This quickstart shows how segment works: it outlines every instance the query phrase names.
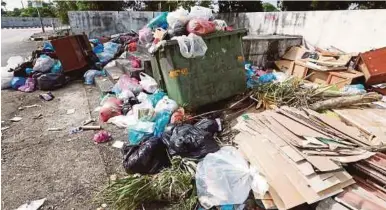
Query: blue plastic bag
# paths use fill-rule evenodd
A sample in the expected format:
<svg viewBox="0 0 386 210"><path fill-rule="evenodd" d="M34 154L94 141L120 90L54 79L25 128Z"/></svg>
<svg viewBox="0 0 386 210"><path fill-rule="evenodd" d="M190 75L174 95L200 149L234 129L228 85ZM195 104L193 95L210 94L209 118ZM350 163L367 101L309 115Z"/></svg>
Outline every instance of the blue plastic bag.
<svg viewBox="0 0 386 210"><path fill-rule="evenodd" d="M51 43L47 41L43 43L43 50L48 51L54 51L54 49Z"/></svg>
<svg viewBox="0 0 386 210"><path fill-rule="evenodd" d="M97 54L98 53L100 53L104 51L104 48L102 44L99 44L95 46L94 45L93 52Z"/></svg>
<svg viewBox="0 0 386 210"><path fill-rule="evenodd" d="M274 74L270 73L266 74L265 74L259 77L259 82L264 83L269 83L274 81L275 79L276 81L276 78Z"/></svg>
<svg viewBox="0 0 386 210"><path fill-rule="evenodd" d="M155 127L155 123L153 122L143 121L139 121L134 125L130 125L128 128L128 140L131 146L132 145L138 145L145 137L150 136L153 134Z"/></svg>
<svg viewBox="0 0 386 210"><path fill-rule="evenodd" d="M148 96L148 98L151 102L153 106L154 108L158 102L165 96L166 96L166 93L160 90L158 90L153 94Z"/></svg>
<svg viewBox="0 0 386 210"><path fill-rule="evenodd" d="M51 68L51 72L54 73L60 73L62 70L62 65L60 61L61 60L56 60L54 64Z"/></svg>
<svg viewBox="0 0 386 210"><path fill-rule="evenodd" d="M252 67L251 63L246 62L244 65L245 67L245 72L247 79L247 86L248 88L252 88L256 85L258 84L258 80L257 80L253 77L256 77L256 74Z"/></svg>
<svg viewBox="0 0 386 210"><path fill-rule="evenodd" d="M164 131L170 120L171 116L172 113L168 111L163 111L165 112L158 113L155 118L155 123L154 136L157 137L161 137L161 136Z"/></svg>
<svg viewBox="0 0 386 210"><path fill-rule="evenodd" d="M104 48L103 52L97 53L97 57L98 57L101 63L106 63L112 59L113 59L115 55L119 50L121 46L121 44L117 44L112 42L107 42L103 44L103 48Z"/></svg>
<svg viewBox="0 0 386 210"><path fill-rule="evenodd" d="M22 77L13 77L11 81L11 86L12 88L17 90L17 89L25 84L26 80L26 78Z"/></svg>
<svg viewBox="0 0 386 210"><path fill-rule="evenodd" d="M27 75L29 75L33 73L33 69L31 68L26 68L25 71Z"/></svg>
<svg viewBox="0 0 386 210"><path fill-rule="evenodd" d="M160 27L166 30L168 27L167 18L168 12L163 12L156 17L151 20L146 26L147 27L152 28L152 29Z"/></svg>
<svg viewBox="0 0 386 210"><path fill-rule="evenodd" d="M104 71L94 70L89 70L85 72L84 76L85 80L85 84L88 85L92 85L94 84L94 80L95 76L101 76L105 75Z"/></svg>

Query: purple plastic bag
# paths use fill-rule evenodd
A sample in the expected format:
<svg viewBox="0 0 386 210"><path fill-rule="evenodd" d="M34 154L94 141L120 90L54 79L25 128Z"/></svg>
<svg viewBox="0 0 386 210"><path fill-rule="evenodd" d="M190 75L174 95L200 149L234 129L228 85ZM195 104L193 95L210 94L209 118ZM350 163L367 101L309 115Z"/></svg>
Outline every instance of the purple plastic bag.
<svg viewBox="0 0 386 210"><path fill-rule="evenodd" d="M35 90L36 82L34 78L27 78L27 79L24 85L19 87L18 90L24 92L33 92Z"/></svg>

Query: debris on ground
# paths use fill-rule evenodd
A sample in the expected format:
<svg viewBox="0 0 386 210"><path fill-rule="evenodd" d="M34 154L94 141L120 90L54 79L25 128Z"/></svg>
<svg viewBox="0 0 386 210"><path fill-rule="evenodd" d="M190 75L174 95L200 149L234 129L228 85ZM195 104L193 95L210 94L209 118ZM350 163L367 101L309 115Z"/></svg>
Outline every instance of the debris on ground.
<svg viewBox="0 0 386 210"><path fill-rule="evenodd" d="M41 105L35 104L32 105L22 106L17 109L19 110L23 110L29 108L37 107L41 107Z"/></svg>
<svg viewBox="0 0 386 210"><path fill-rule="evenodd" d="M46 198L42 198L44 199L36 200L32 201L24 204L18 207L16 210L37 210L43 205L46 200Z"/></svg>
<svg viewBox="0 0 386 210"><path fill-rule="evenodd" d="M74 114L75 113L75 109L68 109L66 113L67 115Z"/></svg>
<svg viewBox="0 0 386 210"><path fill-rule="evenodd" d="M18 122L22 120L22 118L20 117L14 117L9 120L12 122Z"/></svg>
<svg viewBox="0 0 386 210"><path fill-rule="evenodd" d="M93 138L94 142L98 144L99 143L101 143L106 142L112 139L112 135L109 132L105 131L99 131L99 132L95 134Z"/></svg>
<svg viewBox="0 0 386 210"><path fill-rule="evenodd" d="M60 131L63 129L61 128L48 128L47 131Z"/></svg>
<svg viewBox="0 0 386 210"><path fill-rule="evenodd" d="M44 100L47 101L52 101L50 100L54 99L54 95L50 92L47 93L39 94L39 97Z"/></svg>

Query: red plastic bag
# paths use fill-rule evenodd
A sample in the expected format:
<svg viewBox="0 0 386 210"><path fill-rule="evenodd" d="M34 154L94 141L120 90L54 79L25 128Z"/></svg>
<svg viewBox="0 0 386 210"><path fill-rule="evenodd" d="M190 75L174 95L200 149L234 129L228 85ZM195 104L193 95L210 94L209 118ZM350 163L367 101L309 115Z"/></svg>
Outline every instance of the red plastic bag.
<svg viewBox="0 0 386 210"><path fill-rule="evenodd" d="M121 110L122 106L122 101L116 98L112 97L110 99L109 97L103 105L99 112L99 116L101 121L104 122L106 122L111 118L122 114Z"/></svg>
<svg viewBox="0 0 386 210"><path fill-rule="evenodd" d="M206 20L202 19L193 19L189 21L187 25L187 30L189 33L193 33L197 35L203 35L215 32L216 28L215 24L211 21Z"/></svg>

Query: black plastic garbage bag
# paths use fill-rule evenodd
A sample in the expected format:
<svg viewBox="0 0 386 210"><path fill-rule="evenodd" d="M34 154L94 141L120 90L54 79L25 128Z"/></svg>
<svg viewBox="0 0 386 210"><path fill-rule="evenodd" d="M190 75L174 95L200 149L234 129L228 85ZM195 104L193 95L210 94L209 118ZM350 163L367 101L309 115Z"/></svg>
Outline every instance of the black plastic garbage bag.
<svg viewBox="0 0 386 210"><path fill-rule="evenodd" d="M162 136L162 140L167 147L170 155L179 155L183 157L197 158L201 158L205 156L209 153L215 152L219 150L219 146L215 141L213 136L215 132L210 132L206 130L210 130L214 130L214 125L209 126L209 121L203 123L195 126L187 124L175 126L172 130L168 132L164 132ZM200 126L206 129L201 129Z"/></svg>
<svg viewBox="0 0 386 210"><path fill-rule="evenodd" d="M40 90L54 90L63 86L67 83L67 81L65 75L61 73L45 73L47 74L37 75L36 74L37 80L37 85Z"/></svg>
<svg viewBox="0 0 386 210"><path fill-rule="evenodd" d="M213 134L219 131L219 127L218 123L214 120L205 118L196 123L195 124L194 126L201 129L211 133Z"/></svg>
<svg viewBox="0 0 386 210"><path fill-rule="evenodd" d="M162 169L169 166L170 162L165 145L159 138L154 137L150 137L142 141L140 145L129 145L125 144L122 149L123 157L123 165L125 169L128 174L133 174L137 173L144 174L151 174L158 173Z"/></svg>

